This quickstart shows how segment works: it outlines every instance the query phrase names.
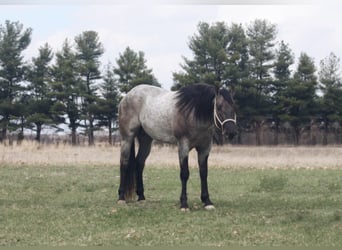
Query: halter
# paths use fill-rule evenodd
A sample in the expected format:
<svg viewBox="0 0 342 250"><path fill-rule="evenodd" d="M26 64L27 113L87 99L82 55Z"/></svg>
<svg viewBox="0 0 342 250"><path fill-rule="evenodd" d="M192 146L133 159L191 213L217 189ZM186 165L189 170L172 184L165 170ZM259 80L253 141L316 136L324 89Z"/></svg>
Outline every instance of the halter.
<svg viewBox="0 0 342 250"><path fill-rule="evenodd" d="M221 120L217 113L216 101L216 97L214 100L214 123L217 128L222 130L222 135L223 133L223 125L227 122L233 122L236 126L236 113L234 113L234 119L231 118L223 120L223 121ZM220 126L220 127L218 126L217 121L219 122Z"/></svg>

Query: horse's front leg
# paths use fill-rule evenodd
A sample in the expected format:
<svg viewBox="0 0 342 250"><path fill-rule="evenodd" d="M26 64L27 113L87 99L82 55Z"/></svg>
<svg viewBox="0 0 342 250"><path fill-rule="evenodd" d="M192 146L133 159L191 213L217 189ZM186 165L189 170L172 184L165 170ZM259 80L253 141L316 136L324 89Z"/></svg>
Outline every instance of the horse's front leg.
<svg viewBox="0 0 342 250"><path fill-rule="evenodd" d="M180 205L181 211L189 211L189 208L187 200L187 182L189 178L188 156L189 152L189 147L187 142L182 140L179 144L179 152L180 172L180 176L182 187L180 199L181 207Z"/></svg>
<svg viewBox="0 0 342 250"><path fill-rule="evenodd" d="M210 145L208 148L196 148L198 155L198 160L199 168L201 183L201 199L204 205L205 209L210 210L215 208L209 197L208 186L207 180L208 174L208 158L211 147Z"/></svg>

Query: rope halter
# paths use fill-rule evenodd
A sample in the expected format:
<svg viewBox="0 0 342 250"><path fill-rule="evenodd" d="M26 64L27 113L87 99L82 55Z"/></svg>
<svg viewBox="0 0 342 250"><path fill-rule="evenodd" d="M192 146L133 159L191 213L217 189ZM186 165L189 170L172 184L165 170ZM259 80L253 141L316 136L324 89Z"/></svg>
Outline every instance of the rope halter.
<svg viewBox="0 0 342 250"><path fill-rule="evenodd" d="M222 130L222 134L223 134L223 130L224 124L228 122L233 122L236 126L236 113L234 113L234 118L232 118L226 119L222 121L219 116L217 110L216 102L216 98L215 96L214 103L214 123L217 128ZM219 124L221 126L218 126L218 122Z"/></svg>

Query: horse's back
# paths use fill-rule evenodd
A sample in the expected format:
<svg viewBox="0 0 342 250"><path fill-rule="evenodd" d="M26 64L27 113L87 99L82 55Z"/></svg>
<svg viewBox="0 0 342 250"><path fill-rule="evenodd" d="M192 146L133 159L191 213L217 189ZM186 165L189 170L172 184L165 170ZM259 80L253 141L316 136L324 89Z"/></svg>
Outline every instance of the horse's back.
<svg viewBox="0 0 342 250"><path fill-rule="evenodd" d="M150 102L152 100L159 100L159 98L171 92L156 86L142 84L135 87L129 91L126 95L121 101L119 105L120 108L133 109L137 110L139 113L144 108L145 108L146 103Z"/></svg>

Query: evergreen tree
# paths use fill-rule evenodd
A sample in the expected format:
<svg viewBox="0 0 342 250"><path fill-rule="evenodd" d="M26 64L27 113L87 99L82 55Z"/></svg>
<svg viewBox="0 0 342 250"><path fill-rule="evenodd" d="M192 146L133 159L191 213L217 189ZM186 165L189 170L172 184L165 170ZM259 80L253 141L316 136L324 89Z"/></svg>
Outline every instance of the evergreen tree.
<svg viewBox="0 0 342 250"><path fill-rule="evenodd" d="M342 119L342 83L341 72L340 59L334 53L330 53L330 55L324 59L320 61L320 69L319 73L320 89L324 95L321 98L320 106L321 106L322 119L324 126L324 133L323 144L328 144L327 137L328 128L331 123L336 121L341 123Z"/></svg>
<svg viewBox="0 0 342 250"><path fill-rule="evenodd" d="M115 77L112 65L108 63L104 74L103 81L100 85L101 98L98 101L98 109L96 113L97 118L100 122L99 126L106 126L108 129L108 140L109 144L113 144L112 134L115 129L117 129L115 124L117 119L118 113L117 107L120 99L120 96L118 88L118 82Z"/></svg>
<svg viewBox="0 0 342 250"><path fill-rule="evenodd" d="M126 93L133 88L138 85L143 84L147 84L157 86L161 86L153 74L152 69L148 69L147 67L144 53L141 50L137 53L128 47L127 47L123 53L119 55L119 57L116 61L118 67L114 67L114 73L119 77L118 81L119 85L119 88L122 93Z"/></svg>
<svg viewBox="0 0 342 250"><path fill-rule="evenodd" d="M265 20L256 19L248 26L247 31L248 43L249 41L250 64L251 76L255 79L260 80L260 84L267 84L267 82L262 82L262 80L266 80L270 78L270 70L273 66L274 53L273 48L275 45L275 40L277 32L276 24L272 24ZM257 88L261 91L267 91L267 85L265 86L261 85L261 86Z"/></svg>
<svg viewBox="0 0 342 250"><path fill-rule="evenodd" d="M97 100L96 92L97 88L95 82L101 78L101 75L99 70L100 64L99 58L101 57L104 52L103 46L99 40L97 32L93 31L85 31L80 35L75 38L76 46L76 57L79 65L79 72L81 77L82 87L82 92L83 110L85 118L85 125L88 136L88 141L89 145L94 145L94 115L93 111L96 105L96 98Z"/></svg>
<svg viewBox="0 0 342 250"><path fill-rule="evenodd" d="M23 59L22 52L27 48L31 41L31 35L32 31L30 28L24 29L24 26L18 22L12 22L7 20L4 25L0 25L0 127L2 131L0 137L1 140L6 138L7 131L10 127L11 118L14 117L18 118L18 115L23 112L17 109L22 105L17 104L21 95L24 91L24 88L19 84L24 80L25 76L26 65L24 64Z"/></svg>
<svg viewBox="0 0 342 250"><path fill-rule="evenodd" d="M313 59L309 57L306 53L301 53L296 71L294 75L293 79L288 82L288 85L282 97L283 109L287 112L283 115L279 115L281 119L290 121L295 131L295 144L299 145L300 136L300 132L303 127L309 123L312 117L317 115L317 101L316 90L318 86L317 78L315 75L316 70Z"/></svg>
<svg viewBox="0 0 342 250"><path fill-rule="evenodd" d="M226 74L226 66L228 62L227 51L229 42L228 29L227 25L223 22L218 22L210 26L208 23L203 22L198 24L198 34L196 34L190 38L189 47L192 51L194 55L194 59L192 60L183 57L185 63L181 66L184 72L173 73L174 84L171 89L176 90L187 85L201 82L219 86L228 83L225 78Z"/></svg>
<svg viewBox="0 0 342 250"><path fill-rule="evenodd" d="M249 76L248 69L248 61L249 57L248 50L248 43L247 38L245 34L245 31L241 24L237 24L233 23L228 30L228 41L229 41L227 49L227 62L224 77L225 85L229 86L234 91L238 85L245 79Z"/></svg>
<svg viewBox="0 0 342 250"><path fill-rule="evenodd" d="M280 123L285 121L281 120L281 116L285 112L283 102L282 104L283 96L284 92L288 85L291 75L290 67L294 62L294 55L289 46L289 45L284 43L282 40L276 53L276 58L274 66L273 71L275 78L271 91L271 98L272 104L270 110L272 113L272 117L274 124L274 144L278 145L278 136Z"/></svg>
<svg viewBox="0 0 342 250"><path fill-rule="evenodd" d="M291 75L290 66L293 65L294 61L294 55L288 44L287 44L283 41L280 42L279 48L276 52L276 60L274 64L273 72L276 79L281 83L281 81L285 81L289 80Z"/></svg>
<svg viewBox="0 0 342 250"><path fill-rule="evenodd" d="M76 137L77 129L80 125L81 115L80 98L81 100L81 86L80 82L78 78L78 70L76 56L71 47L67 39L63 45L62 50L56 53L56 62L53 66L53 81L51 85L53 92L53 97L55 100L52 110L53 114L61 121L67 122L68 125L71 130L71 139L72 145L76 145L77 143ZM66 114L68 121L63 120Z"/></svg>
<svg viewBox="0 0 342 250"><path fill-rule="evenodd" d="M50 111L53 103L50 95L51 93L50 85L51 79L51 68L49 65L53 57L52 50L47 43L45 45L39 48L39 53L38 57L32 59L32 64L29 70L28 77L29 84L28 88L30 100L29 106L28 108L29 110L27 118L27 122L35 124L36 130L36 140L40 143L40 137L43 124L53 124L53 118Z"/></svg>
<svg viewBox="0 0 342 250"><path fill-rule="evenodd" d="M233 24L228 28L228 35L229 43L227 49L227 61L224 78L225 80L225 85L229 86L234 96L238 112L239 122L240 128L247 125L244 123L246 123L249 111L247 104L248 98L246 100L245 92L246 86L248 83L248 75L249 77L248 64L249 57L248 50L248 43L245 31L241 24ZM238 143L241 143L241 133L238 133L237 139Z"/></svg>
<svg viewBox="0 0 342 250"><path fill-rule="evenodd" d="M275 25L270 23L265 20L255 19L247 28L246 34L248 38L248 43L250 58L249 62L250 80L245 82L246 97L251 98L248 102L252 110L250 118L256 132L256 141L257 145L261 145L261 126L265 118L268 114L268 110L270 106L270 96L273 80L270 73L273 66L274 54L273 48L275 45L274 39L275 41L277 30Z"/></svg>

